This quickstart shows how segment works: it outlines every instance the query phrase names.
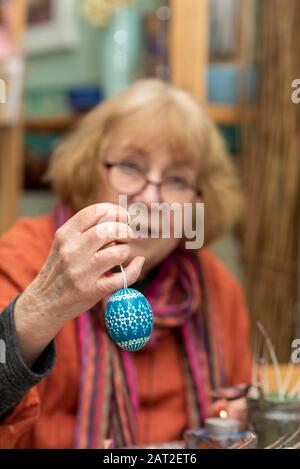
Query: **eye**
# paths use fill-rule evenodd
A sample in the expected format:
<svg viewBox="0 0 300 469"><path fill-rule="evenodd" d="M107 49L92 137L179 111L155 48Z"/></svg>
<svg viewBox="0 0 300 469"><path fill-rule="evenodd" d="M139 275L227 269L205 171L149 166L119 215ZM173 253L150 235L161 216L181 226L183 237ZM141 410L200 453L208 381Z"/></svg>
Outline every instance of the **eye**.
<svg viewBox="0 0 300 469"><path fill-rule="evenodd" d="M166 182L167 184L180 189L185 189L189 187L191 185L185 179L179 176L175 175L167 177Z"/></svg>
<svg viewBox="0 0 300 469"><path fill-rule="evenodd" d="M125 160L121 162L117 165L119 166L121 170L123 170L127 172L137 172L142 173L142 169L140 168L136 162L129 160Z"/></svg>

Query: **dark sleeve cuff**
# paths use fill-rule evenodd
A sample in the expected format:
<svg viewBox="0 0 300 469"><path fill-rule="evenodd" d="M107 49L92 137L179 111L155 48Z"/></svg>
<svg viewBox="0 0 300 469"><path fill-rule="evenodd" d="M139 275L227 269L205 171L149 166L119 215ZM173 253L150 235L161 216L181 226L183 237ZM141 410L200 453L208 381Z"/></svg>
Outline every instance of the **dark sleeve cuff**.
<svg viewBox="0 0 300 469"><path fill-rule="evenodd" d="M56 357L55 344L54 340L50 342L36 361L34 365L31 369L27 367L22 358L19 348L16 333L13 313L15 304L18 298L17 296L4 310L0 315L0 417L14 407L24 396L31 388L37 384L52 371L54 366Z"/></svg>

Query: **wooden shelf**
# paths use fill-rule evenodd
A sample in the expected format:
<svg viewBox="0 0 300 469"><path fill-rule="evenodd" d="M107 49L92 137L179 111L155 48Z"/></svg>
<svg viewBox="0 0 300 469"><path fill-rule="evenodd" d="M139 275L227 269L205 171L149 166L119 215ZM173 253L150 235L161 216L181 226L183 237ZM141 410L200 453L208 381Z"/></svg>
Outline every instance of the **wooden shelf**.
<svg viewBox="0 0 300 469"><path fill-rule="evenodd" d="M46 131L67 131L75 125L80 119L82 115L73 113L75 114L57 115L49 116L33 117L27 118L24 123L24 126L27 131L35 131L39 132Z"/></svg>
<svg viewBox="0 0 300 469"><path fill-rule="evenodd" d="M216 124L223 125L238 125L241 121L241 112L239 106L227 105L221 105L216 103L212 103L207 105L207 109L209 114L211 118Z"/></svg>
<svg viewBox="0 0 300 469"><path fill-rule="evenodd" d="M63 132L69 130L82 118L84 114L68 114L64 115L60 115L36 117L27 118L24 123L24 126L27 131L41 132L50 131L59 131ZM207 109L210 116L215 123L221 125L238 125L241 120L241 113L239 107L228 105L222 105L215 103L207 104Z"/></svg>

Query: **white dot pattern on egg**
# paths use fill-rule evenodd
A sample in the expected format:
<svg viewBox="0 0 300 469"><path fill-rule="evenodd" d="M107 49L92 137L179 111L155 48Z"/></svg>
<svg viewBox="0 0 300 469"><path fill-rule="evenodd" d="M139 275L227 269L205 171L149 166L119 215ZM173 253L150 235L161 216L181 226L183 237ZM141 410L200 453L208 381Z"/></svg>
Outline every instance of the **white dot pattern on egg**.
<svg viewBox="0 0 300 469"><path fill-rule="evenodd" d="M140 292L131 288L126 288L117 291L111 296L107 304L105 316L106 327L113 342L123 349L130 351L137 351L144 347L150 338L153 327L153 315L151 307L145 296Z"/></svg>

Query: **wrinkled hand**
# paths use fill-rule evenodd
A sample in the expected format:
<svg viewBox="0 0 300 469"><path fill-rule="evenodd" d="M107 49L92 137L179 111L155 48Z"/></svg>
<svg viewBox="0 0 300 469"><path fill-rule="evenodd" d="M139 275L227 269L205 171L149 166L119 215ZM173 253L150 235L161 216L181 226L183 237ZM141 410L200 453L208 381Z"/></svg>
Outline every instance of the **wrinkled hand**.
<svg viewBox="0 0 300 469"><path fill-rule="evenodd" d="M132 229L128 225L128 216L126 210L119 206L110 204L96 204L83 209L77 213L56 231L53 243L48 257L40 272L34 280L18 299L15 309L15 320L21 351L28 363L32 362L56 334L66 321L74 318L84 311L90 308L104 297L110 295L116 290L123 287L123 276L121 272L106 276L107 272L126 261L130 254L129 242L133 237ZM134 283L139 277L144 261L144 257L135 257L125 269L128 285Z"/></svg>

